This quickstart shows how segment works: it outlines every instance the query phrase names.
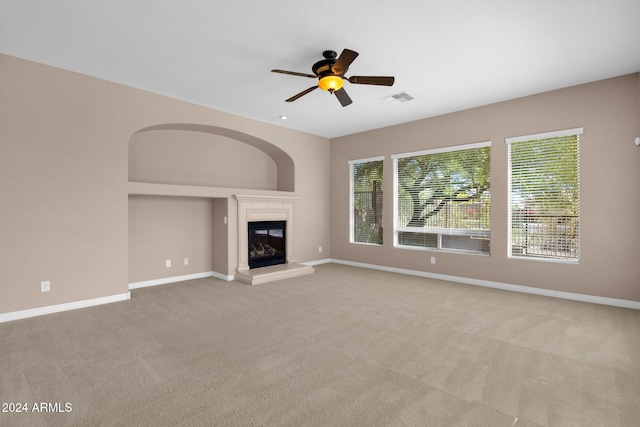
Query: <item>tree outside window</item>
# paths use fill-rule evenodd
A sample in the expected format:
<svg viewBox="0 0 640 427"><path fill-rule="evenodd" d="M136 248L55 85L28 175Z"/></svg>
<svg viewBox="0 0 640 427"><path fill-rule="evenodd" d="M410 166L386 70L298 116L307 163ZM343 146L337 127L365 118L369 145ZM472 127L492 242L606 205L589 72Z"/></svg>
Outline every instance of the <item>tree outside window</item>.
<svg viewBox="0 0 640 427"><path fill-rule="evenodd" d="M396 242L398 246L419 247L431 249L483 253L489 253L490 221L490 143L483 143L391 156L395 159L396 207Z"/></svg>
<svg viewBox="0 0 640 427"><path fill-rule="evenodd" d="M351 176L351 242L360 243L383 244L382 212L383 204L383 158L375 158L350 162Z"/></svg>

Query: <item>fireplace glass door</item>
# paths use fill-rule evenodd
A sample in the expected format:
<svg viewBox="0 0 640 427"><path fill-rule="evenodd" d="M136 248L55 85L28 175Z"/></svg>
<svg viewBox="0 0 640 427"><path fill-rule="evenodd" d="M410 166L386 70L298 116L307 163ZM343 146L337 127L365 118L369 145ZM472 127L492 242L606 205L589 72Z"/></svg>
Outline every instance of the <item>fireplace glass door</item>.
<svg viewBox="0 0 640 427"><path fill-rule="evenodd" d="M261 221L257 222L248 222L248 261L250 269L286 263L286 221Z"/></svg>

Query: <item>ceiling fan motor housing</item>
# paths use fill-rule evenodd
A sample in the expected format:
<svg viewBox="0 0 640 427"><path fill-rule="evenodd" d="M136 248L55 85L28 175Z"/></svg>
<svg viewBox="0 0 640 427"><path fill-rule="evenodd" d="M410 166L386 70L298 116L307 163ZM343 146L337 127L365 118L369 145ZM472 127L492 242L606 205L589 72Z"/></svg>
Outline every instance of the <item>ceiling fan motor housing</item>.
<svg viewBox="0 0 640 427"><path fill-rule="evenodd" d="M327 60L323 60L314 64L312 68L313 72L319 77L322 77L326 75L330 75L333 74L332 67L335 62L336 61Z"/></svg>

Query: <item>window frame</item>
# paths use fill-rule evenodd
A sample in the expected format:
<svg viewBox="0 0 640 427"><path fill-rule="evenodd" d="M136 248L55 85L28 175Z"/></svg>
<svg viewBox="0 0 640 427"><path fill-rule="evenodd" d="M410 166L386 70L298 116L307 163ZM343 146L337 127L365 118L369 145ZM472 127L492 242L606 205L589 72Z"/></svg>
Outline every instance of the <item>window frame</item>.
<svg viewBox="0 0 640 427"><path fill-rule="evenodd" d="M508 237L507 242L507 251L508 259L547 262L565 264L580 264L582 255L581 246L582 241L581 212L581 193L580 166L581 136L584 132L584 127L576 128L532 134L505 138L505 142L508 147L507 160L508 168L507 181L508 179L507 198L508 219L507 228ZM511 146L520 142L525 142L555 138L567 137L568 136L577 136L576 146L577 156L576 172L577 186L577 257L573 258L554 258L547 256L524 256L513 253L513 232L512 228L513 224L512 187L512 167Z"/></svg>
<svg viewBox="0 0 640 427"><path fill-rule="evenodd" d="M354 200L354 170L355 166L360 164L381 161L383 162L383 176L384 174L384 163L385 156L377 156L352 160L348 160L349 170L349 243L354 244L377 246L381 246L385 243L383 238L381 243L369 242L360 242L355 240L355 235ZM383 200L384 198L384 177L382 177L382 188ZM384 223L384 216L381 217L381 227Z"/></svg>
<svg viewBox="0 0 640 427"><path fill-rule="evenodd" d="M402 227L398 226L398 216L399 208L398 203L399 193L398 170L398 159L409 157L467 150L472 149L489 147L490 150L493 142L489 140L480 142L449 146L410 152L394 154L390 156L393 161L393 247L399 249L426 251L434 251L461 254L487 256L491 256L491 225L488 230L482 229L436 228L414 227ZM489 252L458 249L442 247L442 240L443 236L480 236L489 240ZM437 242L436 247L417 246L403 245L398 242L398 232L407 232L421 234L433 234L437 236Z"/></svg>

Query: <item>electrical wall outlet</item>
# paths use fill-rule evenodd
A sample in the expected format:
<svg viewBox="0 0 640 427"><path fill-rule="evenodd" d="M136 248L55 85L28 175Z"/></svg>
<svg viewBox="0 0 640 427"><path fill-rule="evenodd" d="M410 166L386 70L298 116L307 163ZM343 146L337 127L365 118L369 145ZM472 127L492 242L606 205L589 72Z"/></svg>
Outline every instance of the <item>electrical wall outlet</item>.
<svg viewBox="0 0 640 427"><path fill-rule="evenodd" d="M432 256L430 259L431 264L436 264L436 257Z"/></svg>
<svg viewBox="0 0 640 427"><path fill-rule="evenodd" d="M323 248L321 247L323 246L319 246L318 248L318 252L321 253L322 253Z"/></svg>
<svg viewBox="0 0 640 427"><path fill-rule="evenodd" d="M50 285L51 287L50 281L42 281L41 284L41 292L49 292L50 290Z"/></svg>
<svg viewBox="0 0 640 427"><path fill-rule="evenodd" d="M166 260L165 263L166 268L170 268L171 266L171 260Z"/></svg>
<svg viewBox="0 0 640 427"><path fill-rule="evenodd" d="M188 258L184 258L183 263L184 265L188 265L189 264L189 260Z"/></svg>

